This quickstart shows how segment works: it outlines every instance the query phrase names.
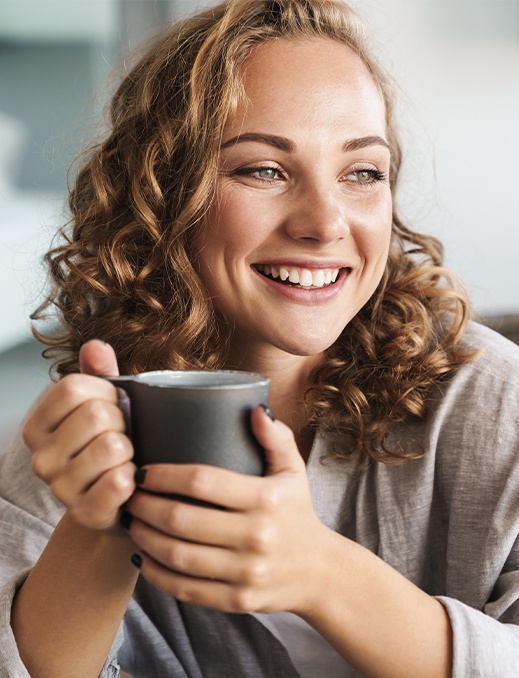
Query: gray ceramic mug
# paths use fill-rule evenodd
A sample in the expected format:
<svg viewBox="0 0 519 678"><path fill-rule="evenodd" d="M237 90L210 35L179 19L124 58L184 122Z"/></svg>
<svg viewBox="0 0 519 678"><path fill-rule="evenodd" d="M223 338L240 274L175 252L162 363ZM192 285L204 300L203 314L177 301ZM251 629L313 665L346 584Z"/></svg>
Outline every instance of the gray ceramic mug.
<svg viewBox="0 0 519 678"><path fill-rule="evenodd" d="M268 378L254 373L221 370L217 371L158 371L129 376L105 377L114 385L123 389L128 394L130 405L128 433L134 445L135 453L134 461L137 466L158 463L186 463L209 464L252 475L263 475L265 470L263 450L252 433L250 419L252 409L259 405L268 405L270 382Z"/></svg>

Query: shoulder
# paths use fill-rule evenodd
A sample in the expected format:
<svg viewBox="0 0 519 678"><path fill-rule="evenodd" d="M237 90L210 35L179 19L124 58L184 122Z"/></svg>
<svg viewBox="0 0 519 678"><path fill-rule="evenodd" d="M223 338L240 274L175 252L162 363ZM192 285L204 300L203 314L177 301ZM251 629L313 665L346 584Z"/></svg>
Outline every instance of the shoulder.
<svg viewBox="0 0 519 678"><path fill-rule="evenodd" d="M456 398L462 393L467 407L476 407L479 402L488 405L491 398L506 392L509 399L519 399L519 346L495 331L478 323L470 322L461 340L462 347L469 353L474 353L473 359L459 368L446 387L442 388L442 395Z"/></svg>
<svg viewBox="0 0 519 678"><path fill-rule="evenodd" d="M471 475L477 471L488 471L491 477L498 473L507 473L514 467L519 474L519 347L495 331L476 323L470 323L462 339L463 347L471 352L477 352L471 361L460 368L447 384L442 386L431 400L429 414L425 423L426 435L429 445L436 448L437 461L448 465L451 471L459 465L471 468Z"/></svg>
<svg viewBox="0 0 519 678"><path fill-rule="evenodd" d="M498 379L502 378L506 381L512 378L518 379L519 371L519 346L492 329L475 322L469 322L461 341L463 346L470 351L479 351L479 354L471 364L476 372L482 371L484 373L491 374Z"/></svg>

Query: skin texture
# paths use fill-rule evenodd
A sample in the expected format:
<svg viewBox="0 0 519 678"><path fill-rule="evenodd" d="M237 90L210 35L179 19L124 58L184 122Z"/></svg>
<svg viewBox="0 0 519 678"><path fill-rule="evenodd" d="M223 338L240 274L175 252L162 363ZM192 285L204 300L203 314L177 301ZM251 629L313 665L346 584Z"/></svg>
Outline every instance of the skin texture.
<svg viewBox="0 0 519 678"><path fill-rule="evenodd" d="M237 360L250 360L250 353L271 356L281 351L298 356L315 356L332 344L349 321L373 294L385 267L391 231L392 201L388 178L390 154L385 141L385 110L379 91L362 61L343 45L329 41L284 41L261 46L245 68L245 88L247 99L228 122L223 137L217 199L207 221L198 258L200 274L218 309L233 326L233 354ZM294 295L294 290L278 283L270 284L255 270L254 265L274 263L314 269L342 267L338 282L325 290L300 290ZM359 149L344 150L345 143L370 138L375 140ZM278 146L265 135L281 137L289 149ZM382 181L369 182L375 169L386 175Z"/></svg>
<svg viewBox="0 0 519 678"><path fill-rule="evenodd" d="M231 336L231 366L271 375L271 408L279 419L272 422L260 407L252 413L252 428L266 455L268 468L265 478L247 477L222 469L192 465L150 465L139 489L134 485L131 445L125 436L114 387L88 375L117 373L116 359L111 348L95 340L83 346L81 357L83 375L66 376L45 398L25 426L25 440L34 453L34 468L68 509L37 566L18 594L13 613L13 631L32 676L44 676L97 675L130 597L137 573L129 563L129 552L137 551L142 559L141 576L175 598L231 612L291 610L312 625L364 676L439 678L451 675L451 632L445 608L362 547L338 535L320 523L313 510L304 464L311 443L300 402L310 370L375 290L384 269L390 237L391 212L384 110L378 91L362 62L346 46L327 40L276 41L257 48L245 66L245 88L248 100L228 122L223 141L218 196L199 244L198 268ZM328 289L306 290L284 286L260 274L256 264L283 264L304 269L341 268L337 283ZM178 493L225 507L226 511L182 503L140 491ZM133 519L126 536L120 536L118 522L122 503ZM58 654L46 651L55 636L63 638ZM102 576L117 584L107 591Z"/></svg>

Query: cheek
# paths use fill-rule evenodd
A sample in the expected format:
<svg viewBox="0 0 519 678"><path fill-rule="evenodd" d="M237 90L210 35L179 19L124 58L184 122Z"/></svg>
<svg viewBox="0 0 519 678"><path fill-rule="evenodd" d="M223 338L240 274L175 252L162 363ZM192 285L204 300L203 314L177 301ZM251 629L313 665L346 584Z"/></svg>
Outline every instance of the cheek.
<svg viewBox="0 0 519 678"><path fill-rule="evenodd" d="M250 200L246 200L236 191L229 191L229 193L222 196L208 214L206 225L202 239L206 247L212 250L215 255L219 253L221 257L225 252L243 250L250 246L255 237L261 230L258 220L258 215L263 213L255 209Z"/></svg>
<svg viewBox="0 0 519 678"><path fill-rule="evenodd" d="M365 257L370 259L374 262L381 258L386 259L390 244L392 231L392 200L389 198L382 201L364 214L363 227L357 232L357 242Z"/></svg>

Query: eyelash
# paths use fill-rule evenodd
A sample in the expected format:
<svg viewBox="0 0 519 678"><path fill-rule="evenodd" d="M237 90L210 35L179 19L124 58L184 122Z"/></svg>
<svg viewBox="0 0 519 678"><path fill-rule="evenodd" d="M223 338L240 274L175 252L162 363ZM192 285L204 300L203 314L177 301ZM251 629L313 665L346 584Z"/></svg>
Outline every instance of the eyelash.
<svg viewBox="0 0 519 678"><path fill-rule="evenodd" d="M358 174L365 173L370 175L371 177L369 180L364 182L360 181L355 182L363 185L368 186L372 185L376 183L386 181L388 175L376 169L361 169L359 170L354 170L346 175L347 177L351 174Z"/></svg>
<svg viewBox="0 0 519 678"><path fill-rule="evenodd" d="M252 176L256 173L270 171L277 173L280 176L281 172L278 168L270 166L261 166L259 167L248 167L239 169L235 171L235 174L242 176ZM252 177L259 181L266 182L270 182L276 179L266 179L258 176L256 177Z"/></svg>
<svg viewBox="0 0 519 678"><path fill-rule="evenodd" d="M275 167L269 166L262 166L258 167L249 167L236 170L235 173L240 176L251 176L258 181L269 183L276 180L277 178L266 179L258 176L254 177L253 175L260 172L270 171L282 175L281 170ZM369 181L358 181L352 182L365 186L369 186L379 182L387 181L387 175L384 173L376 169L358 169L352 171L345 175L346 177L352 174L368 173L371 177Z"/></svg>

